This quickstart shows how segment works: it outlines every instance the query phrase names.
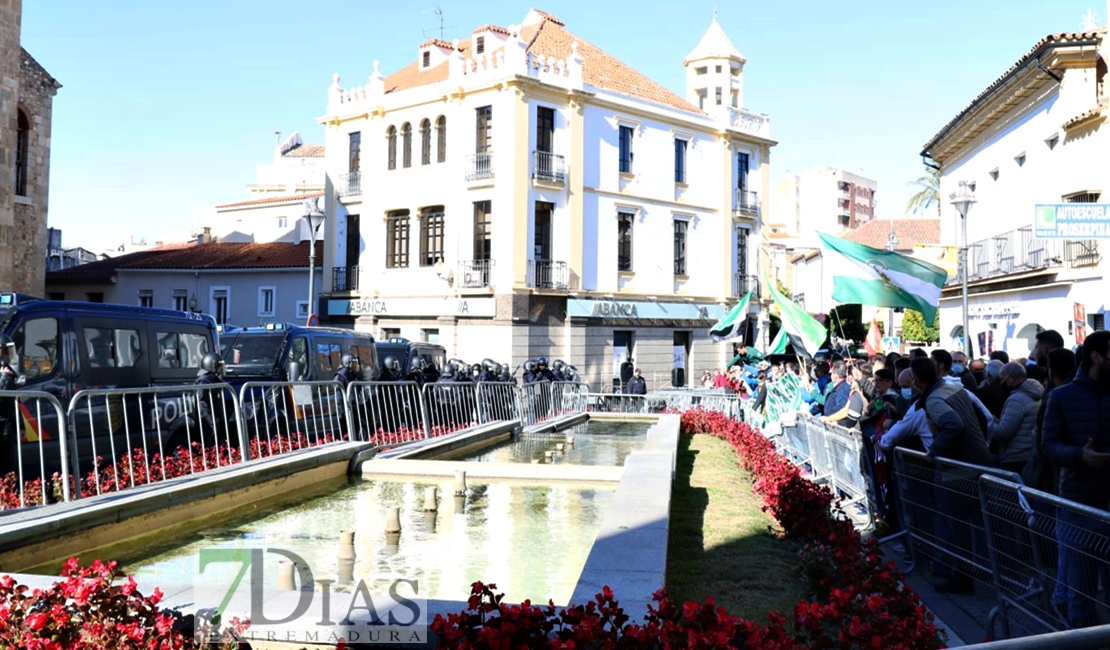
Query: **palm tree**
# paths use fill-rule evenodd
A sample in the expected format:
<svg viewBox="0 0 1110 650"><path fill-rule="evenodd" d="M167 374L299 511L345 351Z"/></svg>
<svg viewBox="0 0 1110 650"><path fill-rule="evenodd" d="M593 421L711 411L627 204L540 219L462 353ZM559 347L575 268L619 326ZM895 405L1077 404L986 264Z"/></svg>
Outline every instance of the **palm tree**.
<svg viewBox="0 0 1110 650"><path fill-rule="evenodd" d="M926 165L926 173L908 185L919 187L918 192L911 197L907 205L906 211L913 214L924 211L935 205L939 218L940 214L940 169Z"/></svg>

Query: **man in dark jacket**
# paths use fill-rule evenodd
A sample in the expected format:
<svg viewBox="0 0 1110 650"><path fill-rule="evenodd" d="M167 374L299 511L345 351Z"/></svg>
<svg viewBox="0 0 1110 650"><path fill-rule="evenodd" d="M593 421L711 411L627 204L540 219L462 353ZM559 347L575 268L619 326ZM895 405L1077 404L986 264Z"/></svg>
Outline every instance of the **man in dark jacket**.
<svg viewBox="0 0 1110 650"><path fill-rule="evenodd" d="M995 418L1000 418L1007 394L1001 383L1001 371L1005 363L999 360L993 359L986 364L985 379L978 389L977 396Z"/></svg>
<svg viewBox="0 0 1110 650"><path fill-rule="evenodd" d="M1110 362L1110 331L1102 330L1089 335L1080 349L1079 370L1072 382L1055 387L1049 395L1043 423L1043 447L1046 460L1059 468L1059 496L1104 511L1110 499ZM1065 573L1063 580L1067 586L1067 621L1072 628L1087 627L1099 623L1096 601L1101 566L1110 560L1110 551L1101 542L1110 532L1103 522L1065 508L1058 508L1056 532Z"/></svg>
<svg viewBox="0 0 1110 650"><path fill-rule="evenodd" d="M925 411L927 425L934 438L928 452L930 457L941 457L981 466L992 466L992 460L971 394L957 382L948 382L938 376L937 367L932 359L916 359L910 364L915 384L922 394L920 399ZM957 486L978 477L961 470L946 469L937 474L935 494L937 512L935 533L938 540L965 551L974 548L976 552L986 552L985 539L972 531L981 529L974 521L977 510L967 513L966 504L956 498ZM938 593L974 593L974 587L969 576L957 573L942 550L934 559L934 573L947 579L935 586Z"/></svg>
<svg viewBox="0 0 1110 650"><path fill-rule="evenodd" d="M628 382L628 390L630 395L647 395L647 390L646 381L642 376L641 369L635 368L634 375Z"/></svg>
<svg viewBox="0 0 1110 650"><path fill-rule="evenodd" d="M848 370L846 365L842 360L832 364L832 379L827 389L827 395L823 412L825 416L831 416L838 413L848 405L852 388L847 381Z"/></svg>
<svg viewBox="0 0 1110 650"><path fill-rule="evenodd" d="M1045 370L1048 362L1048 355L1053 350L1065 347L1062 335L1057 330L1046 330L1037 334L1035 338L1036 343L1030 354L1029 361L1031 365L1027 369L1028 377L1047 384L1047 374Z"/></svg>

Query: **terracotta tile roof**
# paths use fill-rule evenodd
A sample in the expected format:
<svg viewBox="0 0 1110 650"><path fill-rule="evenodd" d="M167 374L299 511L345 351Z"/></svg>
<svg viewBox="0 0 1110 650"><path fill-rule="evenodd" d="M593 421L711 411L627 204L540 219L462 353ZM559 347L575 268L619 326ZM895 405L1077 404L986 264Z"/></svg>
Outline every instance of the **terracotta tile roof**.
<svg viewBox="0 0 1110 650"><path fill-rule="evenodd" d="M473 30L472 34L473 33L478 33L482 32L487 31L504 34L505 35L511 35L510 31L506 28L491 24L487 24Z"/></svg>
<svg viewBox="0 0 1110 650"><path fill-rule="evenodd" d="M887 246L889 234L892 229L898 241L897 251L912 251L915 244L938 244L940 240L940 220L935 218L896 218L894 219L875 219L842 235L848 240L876 248L883 249Z"/></svg>
<svg viewBox="0 0 1110 650"><path fill-rule="evenodd" d="M1012 74L1032 61L1036 59L1041 50L1052 44L1064 44L1085 41L1101 40L1105 33L1104 29L1090 31L1078 32L1065 32L1049 34L1036 43L1030 50L984 90L966 107L951 120L931 139L924 145L921 154L926 156L930 148L940 140L950 129L956 125L966 116L983 100L1004 84Z"/></svg>
<svg viewBox="0 0 1110 650"><path fill-rule="evenodd" d="M454 50L454 45L447 41L439 39L434 38L426 41L419 46L421 48L431 45L451 50Z"/></svg>
<svg viewBox="0 0 1110 650"><path fill-rule="evenodd" d="M566 30L563 22L544 12L533 10L546 19L535 24L523 26L521 36L527 45L527 51L537 55L565 60L571 55L573 42L577 41L579 54L583 59L583 81L587 85L701 115L706 113L677 94L594 45ZM422 69L415 61L385 78L384 85L387 94L447 80L451 63L445 62L431 68ZM459 51L467 55L471 50L471 39L459 40Z"/></svg>
<svg viewBox="0 0 1110 650"><path fill-rule="evenodd" d="M565 22L559 19L551 14L541 10L533 8L532 10L538 15L542 17L547 21L549 21L561 27L565 27Z"/></svg>
<svg viewBox="0 0 1110 650"><path fill-rule="evenodd" d="M317 158L323 158L325 155L325 146L317 144L299 144L282 154L282 157Z"/></svg>
<svg viewBox="0 0 1110 650"><path fill-rule="evenodd" d="M324 192L315 192L313 193L307 193L257 199L227 204L217 205L217 209L238 207L242 207L290 202L299 202L305 199L324 196Z"/></svg>
<svg viewBox="0 0 1110 650"><path fill-rule="evenodd" d="M1107 105L1101 104L1062 123L1062 129L1067 130L1075 128L1102 116Z"/></svg>
<svg viewBox="0 0 1110 650"><path fill-rule="evenodd" d="M95 283L109 282L121 270L164 269L198 270L308 268L308 241L297 244L281 242L262 243L208 243L175 248L163 248L141 251L47 273L46 284ZM323 260L323 242L316 242L316 259Z"/></svg>

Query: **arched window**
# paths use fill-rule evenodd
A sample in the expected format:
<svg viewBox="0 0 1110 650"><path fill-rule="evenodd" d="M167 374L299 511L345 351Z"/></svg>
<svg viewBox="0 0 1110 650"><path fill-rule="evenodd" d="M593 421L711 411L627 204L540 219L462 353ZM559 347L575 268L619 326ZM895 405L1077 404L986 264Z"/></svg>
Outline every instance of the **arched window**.
<svg viewBox="0 0 1110 650"><path fill-rule="evenodd" d="M396 170L397 152L397 128L391 125L387 129L386 138L387 136L387 145L388 155L387 166L388 170Z"/></svg>
<svg viewBox="0 0 1110 650"><path fill-rule="evenodd" d="M402 133L402 165L405 169L411 167L412 161L412 127L410 123L407 122L403 124L401 131Z"/></svg>
<svg viewBox="0 0 1110 650"><path fill-rule="evenodd" d="M421 159L421 164L426 165L430 164L431 158L431 124L428 119L424 119L420 126L422 142Z"/></svg>
<svg viewBox="0 0 1110 650"><path fill-rule="evenodd" d="M16 150L14 174L14 187L16 195L25 196L27 191L27 166L29 162L28 152L30 137L30 122L26 113L21 109L17 109L17 129Z"/></svg>
<svg viewBox="0 0 1110 650"><path fill-rule="evenodd" d="M439 116L436 121L437 141L437 163L444 163L446 159L446 147L447 143L446 136L446 118L443 116Z"/></svg>

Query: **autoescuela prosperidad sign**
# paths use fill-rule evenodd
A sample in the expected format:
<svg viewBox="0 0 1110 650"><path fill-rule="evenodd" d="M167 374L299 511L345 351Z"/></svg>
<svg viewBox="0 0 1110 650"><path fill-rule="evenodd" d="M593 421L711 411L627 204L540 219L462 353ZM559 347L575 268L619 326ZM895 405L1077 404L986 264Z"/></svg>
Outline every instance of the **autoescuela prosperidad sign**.
<svg viewBox="0 0 1110 650"><path fill-rule="evenodd" d="M1110 239L1110 204L1077 203L1035 205L1034 237L1042 239Z"/></svg>

